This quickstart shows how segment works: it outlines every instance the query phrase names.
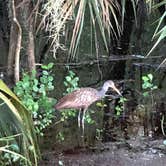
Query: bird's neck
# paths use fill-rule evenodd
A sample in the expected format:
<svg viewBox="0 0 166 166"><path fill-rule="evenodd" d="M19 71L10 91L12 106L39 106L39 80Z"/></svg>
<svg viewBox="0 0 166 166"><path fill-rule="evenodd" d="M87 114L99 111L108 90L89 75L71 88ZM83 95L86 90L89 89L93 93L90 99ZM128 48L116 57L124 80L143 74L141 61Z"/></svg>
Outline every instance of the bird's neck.
<svg viewBox="0 0 166 166"><path fill-rule="evenodd" d="M102 99L105 95L106 93L106 91L103 87L99 92L100 99L101 97Z"/></svg>

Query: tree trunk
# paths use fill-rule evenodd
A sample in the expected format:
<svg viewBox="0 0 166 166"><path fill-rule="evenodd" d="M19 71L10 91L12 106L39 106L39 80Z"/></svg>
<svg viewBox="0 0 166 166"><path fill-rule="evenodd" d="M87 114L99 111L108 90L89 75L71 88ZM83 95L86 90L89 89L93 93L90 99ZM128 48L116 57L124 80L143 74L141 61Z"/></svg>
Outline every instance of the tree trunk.
<svg viewBox="0 0 166 166"><path fill-rule="evenodd" d="M10 1L12 2L9 2L10 9L9 9L11 12L11 18L12 16L11 24L10 39L9 46L8 61L8 65L7 72L10 79L13 75L14 73L14 79L15 83L19 81L19 75L20 71L19 67L20 57L21 41L22 35L22 30L20 25L16 17L16 10L14 0ZM13 72L13 68L14 66L14 70Z"/></svg>
<svg viewBox="0 0 166 166"><path fill-rule="evenodd" d="M22 34L22 30L20 25L17 19L15 17L14 21L17 26L18 30L17 39L16 45L15 56L15 60L14 73L14 77L15 83L19 81L20 76L19 72L20 74L20 54L21 46Z"/></svg>
<svg viewBox="0 0 166 166"><path fill-rule="evenodd" d="M35 47L34 40L33 29L32 24L29 25L28 40L28 46L27 50L28 60L28 65L29 71L35 70L35 55L34 51Z"/></svg>
<svg viewBox="0 0 166 166"><path fill-rule="evenodd" d="M32 12L34 12L33 9L33 5L31 1L29 0L22 8L23 12L24 10L24 14L23 21L22 19L25 29L25 34L27 34L27 38L25 39L26 41L27 46L24 47L26 47L26 51L28 63L28 69L31 73L32 70L35 70L35 50L34 33L34 20L33 16L34 16Z"/></svg>
<svg viewBox="0 0 166 166"><path fill-rule="evenodd" d="M33 9L33 5L31 1L32 0L23 1L17 0L14 4L14 0L10 1L9 2L9 15L11 18L10 38L9 47L8 57L8 61L7 74L11 81L13 80L13 76L14 76L14 80L16 83L19 79L20 67L20 50L23 57L27 55L26 61L24 58L22 65L24 66L27 61L28 63L28 70L31 71L36 68L35 67L35 47L34 40L33 15L32 13ZM21 41L23 37L23 41L22 46L24 48L21 52Z"/></svg>
<svg viewBox="0 0 166 166"><path fill-rule="evenodd" d="M14 69L13 71L14 67L14 63L15 49L16 46L15 43L17 36L15 32L16 32L15 28L13 24L13 21L10 29L10 37L9 46L8 59L7 70L7 74L10 79L12 79L12 78L14 74Z"/></svg>

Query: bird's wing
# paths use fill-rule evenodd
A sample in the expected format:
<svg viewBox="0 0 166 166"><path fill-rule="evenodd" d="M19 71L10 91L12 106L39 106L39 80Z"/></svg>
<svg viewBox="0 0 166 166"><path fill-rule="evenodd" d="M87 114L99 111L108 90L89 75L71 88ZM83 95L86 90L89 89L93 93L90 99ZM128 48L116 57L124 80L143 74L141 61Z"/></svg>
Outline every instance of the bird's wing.
<svg viewBox="0 0 166 166"><path fill-rule="evenodd" d="M77 94L80 94L80 89L78 89L74 91L69 94L68 94L61 98L57 104L56 104L55 108L58 109L69 108L73 108L71 106L77 101L75 100L79 98L79 95Z"/></svg>
<svg viewBox="0 0 166 166"><path fill-rule="evenodd" d="M69 94L68 94L59 100L60 101L56 104L55 108L58 110L68 108L74 108L76 109L83 108L87 107L97 100L98 100L97 90L96 90L92 88L81 88L77 90L76 90Z"/></svg>

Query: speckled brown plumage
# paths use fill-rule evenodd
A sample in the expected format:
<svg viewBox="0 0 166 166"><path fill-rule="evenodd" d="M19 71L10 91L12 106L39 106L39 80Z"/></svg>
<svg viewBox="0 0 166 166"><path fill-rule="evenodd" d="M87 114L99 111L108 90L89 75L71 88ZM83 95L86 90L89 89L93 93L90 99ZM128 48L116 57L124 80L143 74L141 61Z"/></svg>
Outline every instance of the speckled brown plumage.
<svg viewBox="0 0 166 166"><path fill-rule="evenodd" d="M55 108L58 110L63 109L73 108L74 109L78 109L83 108L81 109L87 108L93 103L98 100L100 100L101 97L98 95L98 91L96 89L90 88L81 88L77 90L76 90L69 94L68 94L59 100L60 101L56 104Z"/></svg>
<svg viewBox="0 0 166 166"><path fill-rule="evenodd" d="M88 108L90 105L98 100L102 99L105 95L105 94L109 88L111 88L115 91L120 95L121 95L119 91L115 86L113 81L109 80L107 81L106 81L100 91L96 90L97 89L86 87L88 88L81 88L72 92L69 94L68 94L59 100L59 102L55 105L55 109L57 110L66 109L79 109L78 121L78 125L80 128L80 115L81 109L83 110L82 123L82 127L84 132L84 121L85 113Z"/></svg>

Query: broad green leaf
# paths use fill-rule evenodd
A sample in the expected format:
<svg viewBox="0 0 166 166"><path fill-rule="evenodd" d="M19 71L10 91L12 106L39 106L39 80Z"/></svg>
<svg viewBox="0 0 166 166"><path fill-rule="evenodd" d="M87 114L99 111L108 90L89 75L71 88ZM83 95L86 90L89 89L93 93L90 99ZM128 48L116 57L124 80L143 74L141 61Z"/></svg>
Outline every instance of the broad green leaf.
<svg viewBox="0 0 166 166"><path fill-rule="evenodd" d="M52 76L48 76L48 80L51 81L53 81L53 77Z"/></svg>
<svg viewBox="0 0 166 166"><path fill-rule="evenodd" d="M158 88L156 85L152 87L152 90L154 90Z"/></svg>
<svg viewBox="0 0 166 166"><path fill-rule="evenodd" d="M128 100L124 97L120 97L120 101L118 102L123 103L127 101Z"/></svg>
<svg viewBox="0 0 166 166"><path fill-rule="evenodd" d="M97 101L96 106L101 107L106 107L107 105L100 102L98 102Z"/></svg>
<svg viewBox="0 0 166 166"><path fill-rule="evenodd" d="M36 101L34 104L34 111L38 111L39 107L38 103Z"/></svg>
<svg viewBox="0 0 166 166"><path fill-rule="evenodd" d="M149 92L144 92L143 95L144 97L148 97L149 96Z"/></svg>
<svg viewBox="0 0 166 166"><path fill-rule="evenodd" d="M148 76L151 82L153 80L153 76L150 72L150 74L148 74Z"/></svg>
<svg viewBox="0 0 166 166"><path fill-rule="evenodd" d="M150 88L154 85L148 82L144 82L146 83L142 84L142 88L145 89Z"/></svg>
<svg viewBox="0 0 166 166"><path fill-rule="evenodd" d="M150 79L146 76L142 76L142 80L145 82L146 82Z"/></svg>
<svg viewBox="0 0 166 166"><path fill-rule="evenodd" d="M54 63L49 63L48 66L48 70L52 68L54 65Z"/></svg>
<svg viewBox="0 0 166 166"><path fill-rule="evenodd" d="M36 79L34 79L34 83L37 87L38 83L38 80Z"/></svg>
<svg viewBox="0 0 166 166"><path fill-rule="evenodd" d="M68 84L66 81L65 82L64 80L64 84L67 88Z"/></svg>
<svg viewBox="0 0 166 166"><path fill-rule="evenodd" d="M36 72L37 74L36 70L32 70L32 77L36 77Z"/></svg>
<svg viewBox="0 0 166 166"><path fill-rule="evenodd" d="M65 77L68 82L70 82L71 81L71 77L69 76L67 76Z"/></svg>
<svg viewBox="0 0 166 166"><path fill-rule="evenodd" d="M119 111L115 114L118 116L120 116L120 112Z"/></svg>
<svg viewBox="0 0 166 166"><path fill-rule="evenodd" d="M118 104L115 108L116 111L121 111L121 109L119 105Z"/></svg>
<svg viewBox="0 0 166 166"><path fill-rule="evenodd" d="M33 87L33 91L36 92L38 92L39 88L35 85Z"/></svg>
<svg viewBox="0 0 166 166"><path fill-rule="evenodd" d="M46 69L47 71L48 67L47 65L42 65L41 67L42 69Z"/></svg>
<svg viewBox="0 0 166 166"><path fill-rule="evenodd" d="M44 70L43 71L43 75L47 75L45 76L49 75L48 71Z"/></svg>

